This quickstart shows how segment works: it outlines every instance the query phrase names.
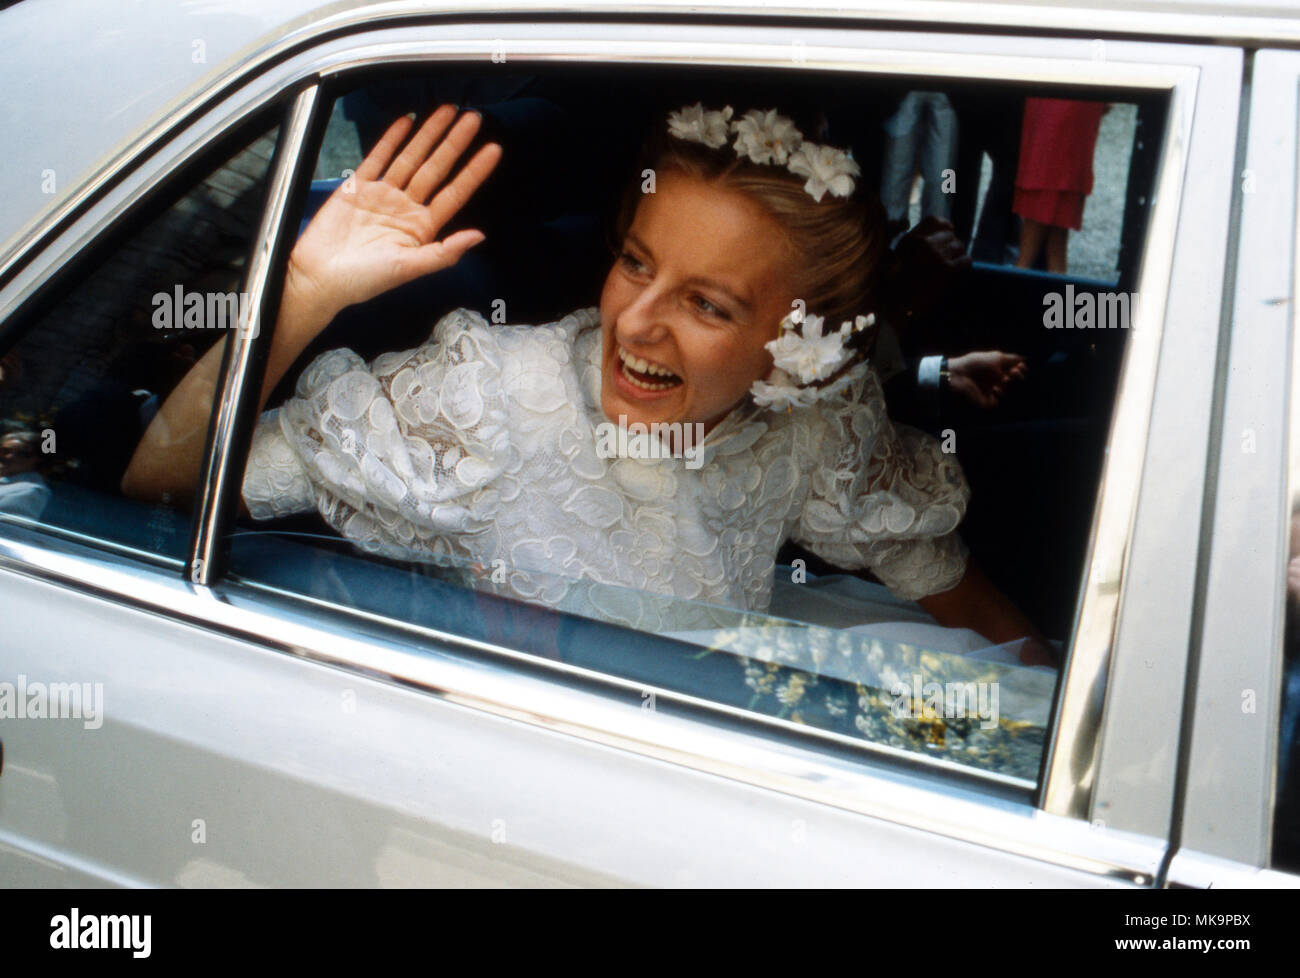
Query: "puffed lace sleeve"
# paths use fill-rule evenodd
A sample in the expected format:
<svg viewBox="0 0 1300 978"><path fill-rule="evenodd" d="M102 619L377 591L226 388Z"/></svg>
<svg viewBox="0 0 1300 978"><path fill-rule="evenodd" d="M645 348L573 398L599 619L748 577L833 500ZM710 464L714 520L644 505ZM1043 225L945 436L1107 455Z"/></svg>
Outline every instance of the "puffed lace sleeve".
<svg viewBox="0 0 1300 978"><path fill-rule="evenodd" d="M966 508L970 493L956 456L942 451L939 441L919 430L890 422L875 372L866 369L843 396L818 406L807 443L812 450L810 490L791 537L830 563L848 570L871 569L896 596L912 600L951 589L965 573L968 551L956 532Z"/></svg>
<svg viewBox="0 0 1300 978"><path fill-rule="evenodd" d="M500 349L488 324L476 313L460 309L440 319L429 342L413 350L381 355L368 365L352 350L340 349L321 354L300 376L294 396L282 408L264 413L257 426L243 483L244 500L254 519L265 519L314 508L354 541L400 546L428 533L469 530L486 524L493 506L492 483L509 464L510 451Z"/></svg>
<svg viewBox="0 0 1300 978"><path fill-rule="evenodd" d="M315 496L306 468L299 462L281 425L281 409L277 408L263 413L257 422L245 471L242 491L245 504L254 519L263 520L287 516L313 509Z"/></svg>

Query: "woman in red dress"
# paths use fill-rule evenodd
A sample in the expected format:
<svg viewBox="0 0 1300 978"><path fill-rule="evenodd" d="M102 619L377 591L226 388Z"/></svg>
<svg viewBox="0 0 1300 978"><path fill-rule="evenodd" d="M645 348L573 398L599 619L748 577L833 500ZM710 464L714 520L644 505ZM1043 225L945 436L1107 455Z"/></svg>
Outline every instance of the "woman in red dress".
<svg viewBox="0 0 1300 978"><path fill-rule="evenodd" d="M1065 274L1069 229L1081 229L1085 199L1093 187L1093 158L1101 120L1108 107L1106 103L1059 99L1028 98L1026 102L1022 128L1020 155L1012 210L1023 219L1017 268L1031 268L1045 243L1048 272Z"/></svg>

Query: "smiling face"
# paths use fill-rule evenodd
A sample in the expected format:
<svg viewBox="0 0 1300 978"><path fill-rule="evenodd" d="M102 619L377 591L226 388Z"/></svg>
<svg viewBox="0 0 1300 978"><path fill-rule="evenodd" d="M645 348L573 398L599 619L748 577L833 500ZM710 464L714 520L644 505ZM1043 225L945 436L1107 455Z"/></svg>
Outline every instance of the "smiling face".
<svg viewBox="0 0 1300 978"><path fill-rule="evenodd" d="M745 396L753 382L767 375L773 360L763 344L777 337L781 319L792 309L794 260L790 245L779 224L746 195L672 170L659 174L656 193L643 196L623 242L621 253L607 276L600 302L603 337L602 366L602 410L612 422L625 414L629 423L701 423L710 431Z"/></svg>

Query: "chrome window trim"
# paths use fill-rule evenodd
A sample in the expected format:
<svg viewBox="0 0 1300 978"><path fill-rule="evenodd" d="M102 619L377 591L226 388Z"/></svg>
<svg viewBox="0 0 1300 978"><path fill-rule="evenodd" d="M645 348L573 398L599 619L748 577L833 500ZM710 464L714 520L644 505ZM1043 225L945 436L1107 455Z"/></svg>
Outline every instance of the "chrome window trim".
<svg viewBox="0 0 1300 978"><path fill-rule="evenodd" d="M188 564L194 584L209 585L219 570L221 538L226 524L220 499L230 491L238 497L244 462L231 459L238 416L250 399L255 409L261 377L250 378L252 358L263 324L263 312L268 300L266 292L273 257L277 254L284 236L284 220L303 148L320 99L319 86L312 84L297 94L277 140L276 154L269 180L262 220L256 234L244 284L248 300L226 352L226 365L215 396L216 412L212 420L208 450L195 504L198 518Z"/></svg>
<svg viewBox="0 0 1300 978"><path fill-rule="evenodd" d="M788 29L799 29L832 19L856 22L851 26L875 30L924 25L924 29L957 32L1044 31L1070 33L1096 39L1133 36L1173 41L1284 45L1300 43L1300 15L1272 16L1247 6L1200 0L1151 0L1144 9L1136 9L1126 0L1095 0L1091 3L1045 2L996 2L961 0L855 0L835 6L833 16L819 0L783 0L777 5L758 4L744 0L715 0L703 4L685 0L656 0L650 3L609 2L605 0L570 0L561 4L542 0L515 0L507 5L481 1L451 5L423 0L392 0L334 13L307 26L303 33L316 36L333 30L362 28L399 19L461 14L502 16L537 14L588 18L678 16L786 20Z"/></svg>
<svg viewBox="0 0 1300 978"><path fill-rule="evenodd" d="M1076 793L1091 822L1165 838L1172 831L1188 659L1198 601L1200 546L1211 451L1217 351L1223 329L1224 273L1227 264L1243 57L1241 51L1204 48L1195 93L1187 89L1175 96L1138 289L1141 300L1107 459L1107 477L1128 451L1143 470L1132 499L1115 501L1127 516L1122 534L1118 518L1098 535L1105 558L1088 569L1088 586L1102 608L1115 585L1121 589L1112 655L1105 669L1105 699L1090 799ZM1146 409L1141 433L1129 429L1130 419L1140 415L1127 409L1129 371L1141 357L1148 362L1139 372ZM1059 794L1049 783L1047 810L1066 812L1070 774L1063 768ZM1088 691L1082 681L1065 695L1076 707L1087 702ZM1064 714L1059 729L1087 734L1087 719L1075 727ZM1103 616L1089 618L1085 610L1082 622L1096 626L1098 645ZM1177 221L1171 209L1157 213L1177 195Z"/></svg>
<svg viewBox="0 0 1300 978"><path fill-rule="evenodd" d="M760 731L724 727L692 716L643 709L639 693L621 702L606 692L582 689L488 658L367 629L327 627L314 616L287 614L283 602L240 588L209 588L140 568L135 561L20 530L0 539L0 576L11 573L79 590L106 601L346 671L414 688L446 702L858 814L1135 886L1151 887L1164 851L1164 840L1116 831L1099 831L1085 822L1044 813L1029 802L915 768L872 764L774 738Z"/></svg>
<svg viewBox="0 0 1300 978"><path fill-rule="evenodd" d="M1268 866L1270 859L1278 746L1290 508L1300 502L1300 347L1294 298L1300 282L1300 196L1296 184L1300 155L1300 52L1257 52L1252 70L1248 147L1243 167L1255 177L1253 192L1240 194L1242 214L1220 451L1200 657L1194 677L1194 702L1177 862L1196 853L1248 866ZM1243 710L1244 691L1255 690L1254 713ZM1242 451L1247 428L1256 434L1253 453Z"/></svg>
<svg viewBox="0 0 1300 978"><path fill-rule="evenodd" d="M166 568L177 573L183 573L187 565L185 558L149 551L145 551L122 542L102 538L68 528L45 523L25 515L0 513L0 528L7 525L17 527L29 532L75 543L109 552L119 556L131 558L143 564L152 564L159 568Z"/></svg>
<svg viewBox="0 0 1300 978"><path fill-rule="evenodd" d="M1137 488L1141 481L1173 239L1187 150L1186 141L1204 63L1229 60L1233 52L1134 42L1108 43L1106 61L1093 60L1089 41L1010 37L907 34L838 29L802 31L799 70L826 68L908 74L1132 88L1170 94L1170 125L1139 287L1155 299L1144 302L1136 335L1147 338L1127 359L1114 428L1125 435L1120 451L1112 444L1090 552L1094 552L1078 619L1089 627L1079 629L1060 694L1063 708L1048 751L1042 805L1050 813L1077 818L1089 814L1090 796L1075 789L1079 773L1096 767L1100 706L1091 693L1105 667L1115 618L1098 621L1093 609L1122 612L1124 596L1136 586L1124 576L1137 493L1119 492L1117 486ZM793 68L789 30L757 27L729 28L646 25L506 24L495 22L449 26L438 41L410 37L418 28L379 29L367 41L374 56L411 61L490 59L495 40L519 32L509 49L516 60L608 60L617 56L700 64L713 63ZM288 85L358 65L356 38L340 38L277 66L233 100L268 100ZM1125 761L1145 745L1125 745L1121 735L1111 756ZM0 315L13 306L15 282L0 294ZM686 34L696 45L694 57L684 56ZM236 115L225 102L208 114ZM101 201L89 213L104 215L107 204ZM614 28L623 35L617 42L605 36Z"/></svg>
<svg viewBox="0 0 1300 978"><path fill-rule="evenodd" d="M1109 666L1123 608L1139 490L1146 474L1145 459L1172 265L1181 186L1187 167L1188 142L1198 78L1183 78L1171 90L1165 134L1136 292L1143 297L1135 329L1129 338L1117 390L1099 495L1096 499L1087 559L1069 654L1058 693L1057 709L1044 767L1042 803L1044 810L1080 818L1091 817L1093 784L1098 762L1101 712L1112 700Z"/></svg>

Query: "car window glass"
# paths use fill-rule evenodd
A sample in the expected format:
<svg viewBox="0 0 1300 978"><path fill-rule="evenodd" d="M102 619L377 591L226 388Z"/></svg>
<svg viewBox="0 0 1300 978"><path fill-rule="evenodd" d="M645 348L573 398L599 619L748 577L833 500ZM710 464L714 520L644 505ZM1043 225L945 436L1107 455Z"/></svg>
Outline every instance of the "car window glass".
<svg viewBox="0 0 1300 978"><path fill-rule="evenodd" d="M0 517L28 520L171 557L183 556L188 542L191 485L143 503L123 496L122 483L135 449L163 400L197 362L235 328L247 303L243 287L244 270L261 216L276 130L263 122L199 165L188 170L117 225L79 261L56 276L30 306L4 326L0 351ZM201 453L214 389L209 385L192 421L167 433L169 441Z"/></svg>
<svg viewBox="0 0 1300 978"><path fill-rule="evenodd" d="M378 200L361 163L396 118L413 112L420 126L443 104L475 109L482 124L460 162L494 141L502 161L438 236L476 228L487 236L454 265L350 302L293 352L293 366L275 378L258 423L242 488L246 512L229 537L231 576L634 681L827 734L1035 782L1060 663L1069 642L1111 418L1152 174L1163 103L1149 96L1084 97L1073 91L950 84L932 118L952 124L940 156L926 135L935 93L876 78L567 67L489 70L468 67L369 77L340 87L314 168L298 245L336 262L348 249L318 232L358 200ZM679 306L664 305L644 322L628 311L616 337L601 310L657 286L701 316L728 300L726 290L695 295L676 272L699 257L678 255L641 205L654 195L664 227L690 235L680 202L694 184L640 166L648 132L675 127L703 138L725 105L737 123L749 109L777 108L808 145L832 150L795 190L850 174L877 237L869 324L845 321L870 333L870 360L839 413L730 410L696 447L661 455L628 418L610 419L602 385L619 370L652 394L690 383L695 367ZM1017 223L1036 213L1067 245L1065 267L1016 268ZM1019 205L1007 146L1019 151L1027 100L1054 102L1035 115L1039 158ZM722 151L790 136L770 115L727 133ZM992 260L972 262L964 235L998 222ZM998 594L998 621L973 615L962 597ZM1096 133L1063 137L1084 115ZM620 209L642 233L619 236ZM619 352L621 335L648 355Z"/></svg>

